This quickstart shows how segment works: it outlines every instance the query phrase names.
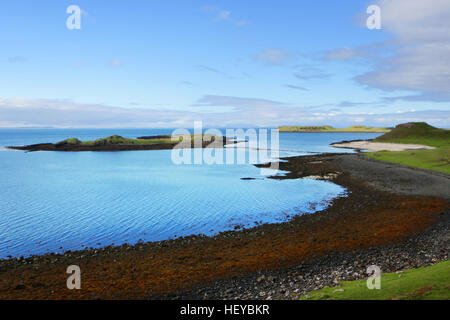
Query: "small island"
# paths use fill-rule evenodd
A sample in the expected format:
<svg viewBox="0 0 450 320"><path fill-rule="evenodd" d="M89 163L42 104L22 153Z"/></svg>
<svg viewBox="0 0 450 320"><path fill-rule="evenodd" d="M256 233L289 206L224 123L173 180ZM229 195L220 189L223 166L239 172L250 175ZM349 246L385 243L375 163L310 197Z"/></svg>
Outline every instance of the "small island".
<svg viewBox="0 0 450 320"><path fill-rule="evenodd" d="M370 127L359 125L355 125L345 128L340 129L325 125L323 126L280 126L279 129L280 132L331 132L354 133L386 133L392 130L389 128L384 128Z"/></svg>
<svg viewBox="0 0 450 320"><path fill-rule="evenodd" d="M135 139L125 138L119 135L115 135L91 141L82 141L76 138L71 138L55 143L45 143L22 146L9 146L8 149L30 151L52 151L71 152L94 151L126 151L149 150L167 150L172 149L178 145L183 148L221 148L226 144L231 144L236 142L224 137L203 134L204 135L183 135L167 136L167 135L139 137Z"/></svg>

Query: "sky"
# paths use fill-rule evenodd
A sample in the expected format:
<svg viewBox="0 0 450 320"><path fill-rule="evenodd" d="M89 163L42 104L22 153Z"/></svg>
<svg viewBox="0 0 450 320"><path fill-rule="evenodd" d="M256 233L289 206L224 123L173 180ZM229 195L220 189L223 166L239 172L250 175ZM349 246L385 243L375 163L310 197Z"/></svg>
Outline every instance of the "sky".
<svg viewBox="0 0 450 320"><path fill-rule="evenodd" d="M107 1L103 0L2 1L0 5L0 127L126 127L177 128L193 126L194 121L201 121L208 127L275 127L281 125L332 125L339 128L352 125L391 126L408 121L424 121L439 127L450 128L450 0L350 0L340 1L318 0L226 0L222 1L186 0ZM381 29L369 29L365 23L370 16L366 10L372 4L380 7ZM80 29L68 29L66 23L70 15L66 11L71 4L81 8Z"/></svg>

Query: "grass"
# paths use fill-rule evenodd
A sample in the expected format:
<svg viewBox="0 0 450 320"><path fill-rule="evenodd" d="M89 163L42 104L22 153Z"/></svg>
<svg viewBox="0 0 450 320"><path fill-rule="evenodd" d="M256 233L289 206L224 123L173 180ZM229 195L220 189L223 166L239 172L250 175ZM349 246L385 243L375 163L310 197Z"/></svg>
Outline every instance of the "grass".
<svg viewBox="0 0 450 320"><path fill-rule="evenodd" d="M402 151L394 152L386 151L366 153L367 156L374 159L420 168L430 170L438 171L450 174L450 148L440 148L433 150L426 150Z"/></svg>
<svg viewBox="0 0 450 320"><path fill-rule="evenodd" d="M438 171L450 174L450 130L441 129L433 127L425 123L410 123L398 126L393 130L374 140L376 142L402 143L409 144L421 144L435 147L437 149L431 150L421 150L392 152L388 151L374 152L366 153L367 157L388 162L396 163L424 169Z"/></svg>
<svg viewBox="0 0 450 320"><path fill-rule="evenodd" d="M210 135L185 135L173 136L176 138L174 140L170 139L135 139L125 138L121 136L117 135L113 135L108 137L99 139L92 141L81 141L76 138L67 139L57 143L58 144L70 144L75 145L79 144L88 145L121 145L144 144L159 144L168 143L175 144L181 141L197 140L202 138L206 141L211 141L215 139L215 137Z"/></svg>
<svg viewBox="0 0 450 320"><path fill-rule="evenodd" d="M354 125L346 128L338 129L331 126L283 126L279 127L279 132L381 132L379 133L385 132L389 132L390 129L386 128L380 128L370 127L358 125Z"/></svg>
<svg viewBox="0 0 450 320"><path fill-rule="evenodd" d="M58 142L58 144L68 144L77 145L82 143L79 139L75 138L71 138L69 139L68 139Z"/></svg>
<svg viewBox="0 0 450 320"><path fill-rule="evenodd" d="M367 280L363 280L346 282L342 282L340 286L334 288L326 287L320 290L312 292L302 297L301 300L386 300L450 300L450 261L445 261L432 266L416 269L412 269L399 273L382 274L381 279L381 290L369 290L367 287Z"/></svg>

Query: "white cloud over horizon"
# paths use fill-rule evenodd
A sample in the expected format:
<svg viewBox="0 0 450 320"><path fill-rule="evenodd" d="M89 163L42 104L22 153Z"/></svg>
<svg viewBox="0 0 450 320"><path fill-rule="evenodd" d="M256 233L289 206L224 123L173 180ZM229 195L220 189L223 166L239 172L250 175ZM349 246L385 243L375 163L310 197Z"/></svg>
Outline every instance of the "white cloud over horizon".
<svg viewBox="0 0 450 320"><path fill-rule="evenodd" d="M344 112L332 105L326 110L316 107L303 107L281 102L261 99L211 95L205 95L188 111L148 108L129 108L109 106L98 104L88 104L78 103L71 100L46 99L0 98L0 127L47 127L80 128L189 128L193 126L194 121L204 121L204 126L221 128L228 127L275 127L281 125L324 125L345 126L357 123L378 126L391 126L401 123L413 121L424 121L439 127L450 127L450 110L433 110L398 112L372 113L358 112ZM202 107L199 111L195 111L196 106ZM222 109L228 106L229 110Z"/></svg>

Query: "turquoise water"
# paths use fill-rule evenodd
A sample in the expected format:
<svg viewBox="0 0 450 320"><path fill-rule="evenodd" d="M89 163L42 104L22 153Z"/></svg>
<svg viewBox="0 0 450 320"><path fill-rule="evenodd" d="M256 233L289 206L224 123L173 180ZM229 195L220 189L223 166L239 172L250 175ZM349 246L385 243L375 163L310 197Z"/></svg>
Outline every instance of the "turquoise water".
<svg viewBox="0 0 450 320"><path fill-rule="evenodd" d="M253 227L256 223L269 223L285 221L294 215L308 213L327 208L330 199L345 193L344 188L329 182L306 179L277 181L262 176L260 170L252 165L174 165L171 160L171 151L91 152L74 153L13 151L0 149L0 258L23 256L110 245L167 239L194 234L212 235L239 226ZM83 139L93 139L113 134L119 134L131 138L143 135L160 134L170 134L172 130L101 129L95 130L25 129L1 129L0 134L0 146L21 145L43 142L55 142L71 137ZM328 146L331 141L373 138L374 134L282 134L280 139L281 156L321 152L338 151ZM247 177L257 178L254 180L240 180Z"/></svg>

